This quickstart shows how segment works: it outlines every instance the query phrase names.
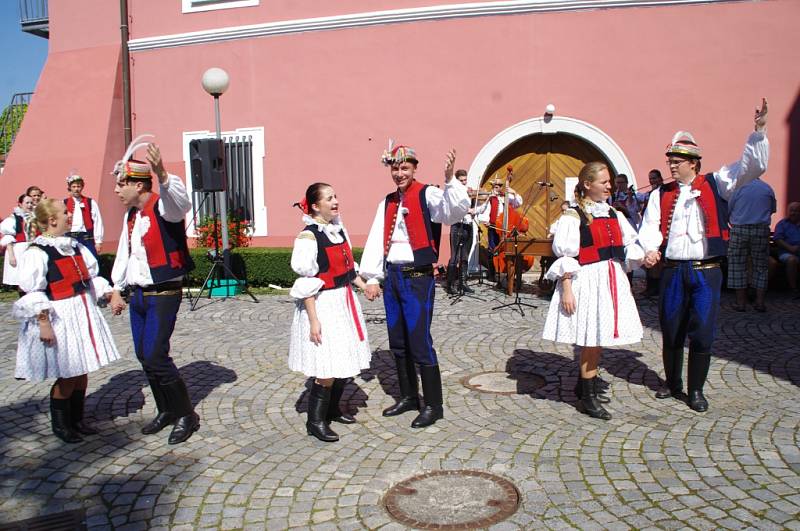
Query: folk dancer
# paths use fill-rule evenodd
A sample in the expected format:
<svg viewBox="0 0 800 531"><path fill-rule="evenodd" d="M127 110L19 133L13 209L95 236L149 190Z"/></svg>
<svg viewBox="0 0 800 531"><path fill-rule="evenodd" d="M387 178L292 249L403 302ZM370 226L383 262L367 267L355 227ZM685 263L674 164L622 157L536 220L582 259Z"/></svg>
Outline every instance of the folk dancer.
<svg viewBox="0 0 800 531"><path fill-rule="evenodd" d="M298 204L304 212L303 221L305 227L295 239L290 266L300 276L293 284L290 294L296 302L290 335L288 367L314 379L308 398L307 433L324 442L338 441L339 435L330 428L331 421L352 425L357 419L341 409L340 403L347 379L354 377L370 366L371 354L366 327L360 305L351 284L363 289L367 286L357 273L348 234L341 221L338 198L333 188L326 183L314 183L307 188L304 199Z"/></svg>
<svg viewBox="0 0 800 531"><path fill-rule="evenodd" d="M36 219L43 233L34 239L20 258L19 285L27 293L14 304L13 313L21 322L18 338L15 377L31 381L55 378L50 394L51 427L54 434L66 443L80 443L85 435L98 434L97 430L84 421L84 405L88 381L88 374L120 358L106 321L96 303L106 301L111 289L107 281L99 275L99 267L94 255L84 246L66 234L71 225L71 215L62 201L44 198L35 209Z"/></svg>
<svg viewBox="0 0 800 531"><path fill-rule="evenodd" d="M367 280L366 297L372 301L380 295L379 281L384 280L384 299L390 348L395 358L401 397L397 403L383 411L383 416L395 416L411 410L420 411L410 426L417 428L427 427L443 417L442 385L438 361L430 331L434 299L434 264L437 260L442 223L451 224L461 219L468 211L470 202L465 185L453 179L454 149L448 153L444 169L445 183L444 190L420 183L415 178L419 162L413 148L400 145L393 147L391 141L381 160L390 170L390 175L397 189L379 203L360 264L360 274ZM415 365L419 366L426 406L420 408Z"/></svg>
<svg viewBox="0 0 800 531"><path fill-rule="evenodd" d="M130 317L134 348L152 390L158 412L155 418L141 429L142 434L155 434L170 424L174 426L168 440L169 444L178 444L188 439L199 427L199 417L195 412L186 386L170 355L170 343L182 297L181 293L182 279L194 266L188 252L183 216L191 210L191 202L183 182L179 176L168 174L164 168L159 148L155 144L139 143L141 136L132 143L114 171L116 179L115 193L128 210L125 215L115 262L112 269L113 293L111 303L114 313L119 315L127 306L120 293L127 288L130 295ZM129 159L135 150L147 146L146 162ZM159 193L153 192L151 171L159 181Z"/></svg>
<svg viewBox="0 0 800 531"><path fill-rule="evenodd" d="M625 345L640 342L643 336L642 326L625 269L640 263L645 254L637 242L637 234L624 215L606 203L612 189L608 167L602 162L590 162L581 169L575 191L576 207L568 209L555 226L553 251L558 258L547 272L546 279L558 282L550 304L542 339L581 346L580 363L580 376L575 392L580 401L580 408L589 416L605 420L611 419L611 414L600 404L609 400L600 395L597 380L597 368L603 347Z"/></svg>
<svg viewBox="0 0 800 531"><path fill-rule="evenodd" d="M83 177L74 172L67 177L67 185L69 196L63 200L72 216L72 225L68 233L69 236L73 237L90 250L96 258L101 250L104 232L103 224L99 206L96 201L82 194L85 185Z"/></svg>
<svg viewBox="0 0 800 531"><path fill-rule="evenodd" d="M681 400L687 399L682 389L684 341L689 337L688 378L688 406L696 412L705 412L709 404L702 391L709 371L717 319L719 314L722 277L720 261L726 254L729 235L727 201L735 190L764 173L768 165L769 146L766 134L767 118L767 101L762 99L762 107L755 112L755 131L748 136L741 159L712 173L700 174L702 151L692 135L683 131L677 132L666 150L667 163L674 181L661 186L658 193L651 194L638 238L646 252L645 265L650 267L662 260L664 267L660 283L659 317L663 338L662 356L664 365L665 383L655 396L660 399L672 397Z"/></svg>

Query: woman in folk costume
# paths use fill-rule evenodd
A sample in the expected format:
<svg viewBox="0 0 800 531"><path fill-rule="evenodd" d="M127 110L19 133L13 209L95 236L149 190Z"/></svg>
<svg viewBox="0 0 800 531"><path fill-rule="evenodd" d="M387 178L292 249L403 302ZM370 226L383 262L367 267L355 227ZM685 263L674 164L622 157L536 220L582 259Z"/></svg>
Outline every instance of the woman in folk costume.
<svg viewBox="0 0 800 531"><path fill-rule="evenodd" d="M33 213L34 205L33 198L24 194L19 196L18 203L11 215L0 223L0 232L2 236L0 240L0 246L5 247L5 259L3 273L3 284L15 286L19 285L18 277L19 275L17 267L19 260L27 246L39 233L38 227Z"/></svg>
<svg viewBox="0 0 800 531"><path fill-rule="evenodd" d="M43 232L29 246L20 259L19 285L27 293L14 304L13 315L22 321L19 331L15 377L32 381L57 378L50 391L51 422L53 433L65 442L76 443L83 440L81 435L95 435L98 431L83 422L84 401L88 382L87 374L120 357L107 324L96 303L100 299L104 299L111 290L107 281L99 276L98 263L91 252L72 238L64 236L70 226L71 216L61 200L45 199L35 208L36 219Z"/></svg>
<svg viewBox="0 0 800 531"><path fill-rule="evenodd" d="M308 404L307 433L325 442L337 441L339 437L330 427L331 421L347 424L356 423L355 418L340 409L339 402L342 396L346 379L357 375L370 365L371 353L361 307L353 291L351 283L364 290L366 284L357 274L348 235L340 220L338 199L332 187L324 183L315 183L307 188L304 200L298 204L305 213L303 220L306 227L295 239L291 262L292 269L299 275L290 292L296 303L290 337L289 368L315 378L309 396Z"/></svg>
<svg viewBox="0 0 800 531"><path fill-rule="evenodd" d="M559 220L553 242L554 253L559 257L548 271L546 278L558 282L550 306L543 334L544 339L581 346L579 383L575 392L585 413L592 417L608 420L612 417L599 402L608 400L603 397L598 398L597 385L597 368L603 347L637 343L642 339L643 331L624 265L640 262L645 255L637 242L637 234L624 216L606 203L612 186L608 168L604 163L590 162L581 169L575 191L577 207L569 209Z"/></svg>

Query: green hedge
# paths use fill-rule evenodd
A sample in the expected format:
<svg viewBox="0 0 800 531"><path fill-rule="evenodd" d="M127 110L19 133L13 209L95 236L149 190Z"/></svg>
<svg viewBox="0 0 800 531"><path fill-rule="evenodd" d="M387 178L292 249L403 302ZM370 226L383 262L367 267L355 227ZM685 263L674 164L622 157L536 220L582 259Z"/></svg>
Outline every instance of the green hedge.
<svg viewBox="0 0 800 531"><path fill-rule="evenodd" d="M231 254L231 270L241 279L246 279L249 286L260 287L266 287L270 284L278 285L284 287L290 287L297 277L290 267L292 248L273 248L253 247L251 248L235 248ZM195 263L195 269L188 275L188 285L199 288L207 276L213 262L207 257L208 248L196 248L189 251ZM102 276L109 278L115 255L103 252L100 256L100 268ZM355 261L360 261L363 249L358 248L353 250Z"/></svg>

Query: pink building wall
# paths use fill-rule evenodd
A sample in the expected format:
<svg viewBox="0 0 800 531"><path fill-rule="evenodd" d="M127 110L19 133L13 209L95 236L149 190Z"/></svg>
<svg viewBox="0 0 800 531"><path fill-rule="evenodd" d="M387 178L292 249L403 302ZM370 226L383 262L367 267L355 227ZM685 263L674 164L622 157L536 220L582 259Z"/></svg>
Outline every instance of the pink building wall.
<svg viewBox="0 0 800 531"><path fill-rule="evenodd" d="M710 170L737 158L752 124L752 110L765 95L772 111L769 132L772 150L767 180L779 196L778 222L788 199L800 197L800 187L789 191L789 145L800 136L797 107L800 39L795 27L800 4L791 0L578 11L453 19L292 34L132 52L134 133L154 132L171 170L184 174L182 132L214 129L212 101L199 84L203 72L212 65L224 68L231 76L230 90L221 98L222 128L264 127L266 153L263 164L269 237L256 239L255 245L290 245L301 223L291 204L301 196L307 184L320 179L337 188L344 218L357 245L363 244L378 201L393 185L378 159L389 137L416 147L421 157L419 176L426 182L440 183L444 152L451 146L459 150L457 166L468 168L477 154L495 134L516 123L541 115L547 103L556 104L556 114L583 120L606 132L623 149L641 185L650 167L665 171L663 149L676 129L690 129L705 149L704 168ZM287 2L202 13L180 14L179 2L131 2L131 35L134 39L271 21L431 5L427 2L344 1L335 3ZM74 27L88 22L72 19L69 40L77 48L91 45ZM104 206L117 200L100 189ZM121 228L109 219L111 235ZM87 7L98 1L80 0ZM58 11L50 9L53 24Z"/></svg>

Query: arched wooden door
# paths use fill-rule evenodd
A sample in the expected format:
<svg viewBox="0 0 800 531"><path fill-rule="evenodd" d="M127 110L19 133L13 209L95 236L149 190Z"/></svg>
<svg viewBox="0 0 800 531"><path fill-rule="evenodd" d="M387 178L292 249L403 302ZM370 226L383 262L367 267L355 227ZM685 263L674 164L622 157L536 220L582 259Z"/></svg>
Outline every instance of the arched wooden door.
<svg viewBox="0 0 800 531"><path fill-rule="evenodd" d="M528 218L530 227L525 236L529 238L547 238L549 226L560 216L560 206L565 197L565 178L576 177L584 164L593 161L602 161L612 167L605 156L591 144L582 139L568 134L557 134L536 134L522 138L510 145L499 154L488 167L481 180L481 187L485 190L491 190L490 182L496 175L501 178L505 177L508 164L513 167L514 178L510 186L523 197L523 205L519 210ZM553 186L539 186L539 182L552 184Z"/></svg>

